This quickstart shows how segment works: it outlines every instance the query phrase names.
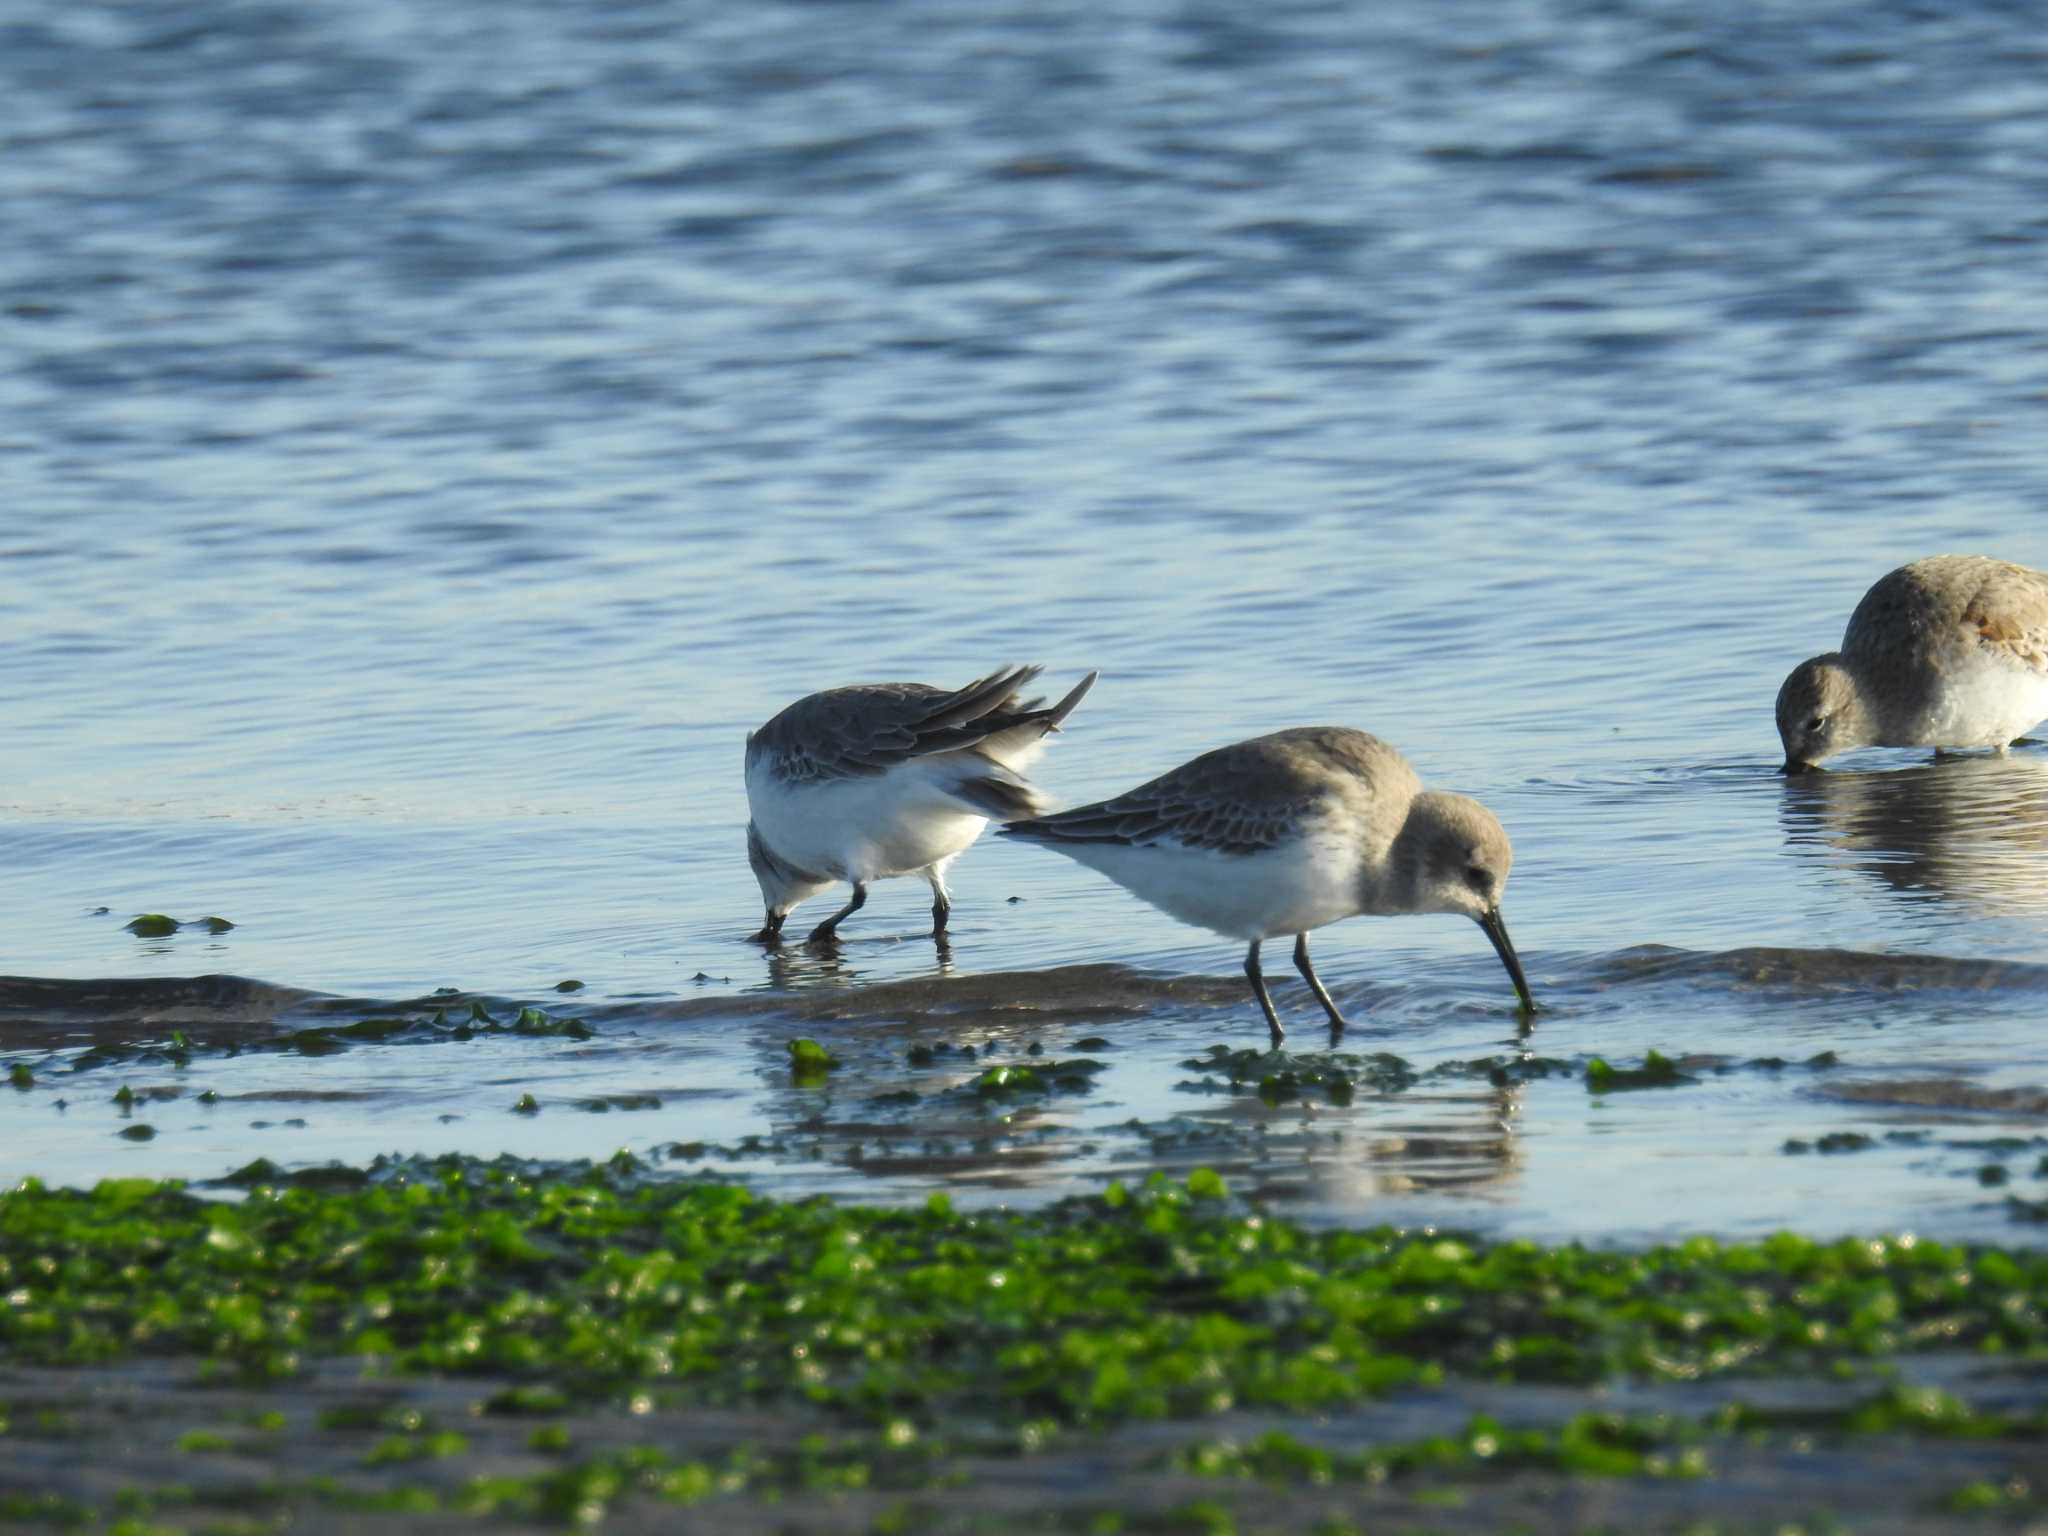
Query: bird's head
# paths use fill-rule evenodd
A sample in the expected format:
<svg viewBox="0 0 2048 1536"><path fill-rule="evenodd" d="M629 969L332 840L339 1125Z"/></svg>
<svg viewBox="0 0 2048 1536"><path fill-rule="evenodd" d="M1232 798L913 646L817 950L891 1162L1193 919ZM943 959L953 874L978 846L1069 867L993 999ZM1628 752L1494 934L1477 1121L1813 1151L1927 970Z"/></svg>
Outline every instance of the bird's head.
<svg viewBox="0 0 2048 1536"><path fill-rule="evenodd" d="M1785 751L1783 771L1789 774L1815 767L1830 757L1870 742L1870 728L1858 688L1836 652L1804 661L1788 675L1778 694L1775 708L1777 728Z"/></svg>

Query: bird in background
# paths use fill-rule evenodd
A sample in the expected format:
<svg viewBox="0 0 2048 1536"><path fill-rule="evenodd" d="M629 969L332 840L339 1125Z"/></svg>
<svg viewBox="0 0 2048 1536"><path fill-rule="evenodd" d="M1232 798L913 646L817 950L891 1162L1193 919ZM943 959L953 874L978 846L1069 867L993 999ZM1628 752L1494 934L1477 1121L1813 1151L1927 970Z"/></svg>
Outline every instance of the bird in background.
<svg viewBox="0 0 2048 1536"><path fill-rule="evenodd" d="M1526 1011L1535 1005L1499 908L1513 857L1509 839L1493 813L1469 797L1424 789L1411 765L1389 744L1360 730L1322 726L1284 730L1213 750L1119 796L1062 812L1012 821L1000 833L1054 849L1103 874L1179 920L1249 943L1244 968L1277 1049L1285 1034L1259 964L1264 940L1295 934L1294 962L1329 1019L1333 1045L1348 1022L1316 975L1309 956L1308 931L1350 916L1442 912L1470 917L1486 932Z"/></svg>
<svg viewBox="0 0 2048 1536"><path fill-rule="evenodd" d="M1973 555L1942 555L1914 561L1887 574L1870 588L1851 615L1839 650L1811 658L1792 670L1777 695L1775 713L1788 775L1810 769L1838 754L1865 746L1997 749L1998 753L2048 716L2048 574L2004 561Z"/></svg>
<svg viewBox="0 0 2048 1536"><path fill-rule="evenodd" d="M745 777L750 814L746 849L766 907L764 925L754 940L773 944L796 905L843 880L853 887L847 904L811 931L812 942L833 942L840 924L864 905L871 881L921 874L932 888L934 936L943 941L951 906L947 869L990 823L1038 814L1047 800L1024 774L1099 675L1092 670L1054 706L1018 697L1043 669L1023 665L1001 669L953 691L914 682L855 685L814 693L791 704L746 738Z"/></svg>

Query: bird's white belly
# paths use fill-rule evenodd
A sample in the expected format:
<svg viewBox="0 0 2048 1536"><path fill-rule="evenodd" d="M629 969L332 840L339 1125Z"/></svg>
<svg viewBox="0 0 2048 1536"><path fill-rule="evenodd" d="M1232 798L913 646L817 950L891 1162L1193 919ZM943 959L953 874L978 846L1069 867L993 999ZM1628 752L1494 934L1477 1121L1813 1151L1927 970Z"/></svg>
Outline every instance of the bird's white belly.
<svg viewBox="0 0 2048 1536"><path fill-rule="evenodd" d="M747 786L751 815L765 840L780 858L804 870L827 877L865 881L918 872L964 851L986 829L988 818L963 812L958 802L942 791L915 761L877 776L790 786L757 769L748 771Z"/></svg>
<svg viewBox="0 0 2048 1536"><path fill-rule="evenodd" d="M1338 837L1312 837L1251 854L1236 854L1166 843L1140 847L1103 843L1051 843L1047 845L1102 873L1156 907L1185 922L1245 941L1308 931L1361 911L1356 846Z"/></svg>
<svg viewBox="0 0 2048 1536"><path fill-rule="evenodd" d="M2048 717L2048 675L1970 652L1944 668L1928 703L1911 727L1911 739L1895 744L1946 747L2004 746Z"/></svg>

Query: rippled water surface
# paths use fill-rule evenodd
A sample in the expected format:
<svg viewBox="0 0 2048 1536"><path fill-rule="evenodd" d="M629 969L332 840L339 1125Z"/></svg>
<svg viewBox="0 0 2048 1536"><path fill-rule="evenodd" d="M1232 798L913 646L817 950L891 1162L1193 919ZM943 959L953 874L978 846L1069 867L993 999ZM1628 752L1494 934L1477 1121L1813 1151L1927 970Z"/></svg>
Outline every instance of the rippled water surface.
<svg viewBox="0 0 2048 1536"><path fill-rule="evenodd" d="M0 721L1 971L95 986L0 985L0 1053L34 1079L7 1096L0 1174L74 1179L442 1150L649 1157L793 1188L1030 1199L1206 1162L1307 1210L1584 1236L1899 1227L2023 1240L2048 1126L2048 751L1940 763L1874 752L1808 782L1778 777L1770 700L1791 664L1830 645L1866 584L1907 557L1968 548L2048 567L2047 45L2023 8L1813 6L1732 14L1650 3L1354 7L532 4L71 6L28 0L0 23L11 84L0 140ZM1359 1024L1331 1061L1298 984L1277 982L1295 1062L1216 1064L1263 1039L1228 943L1181 927L1068 862L990 840L958 865L952 952L935 955L921 883L879 885L839 957L758 951L739 762L743 732L810 688L886 677L957 683L1009 658L1104 675L1042 771L1062 799L1095 798L1239 735L1321 720L1370 728L1501 815L1518 849L1507 912L1545 1010L1525 1035L1483 938L1451 919L1357 920L1318 937L1319 967ZM1654 1047L1688 1082L1591 1093L1591 1058L1635 1067ZM1029 1091L977 1092L990 1065L1085 1061ZM842 1059L821 1087L792 1081L784 1046L806 1035ZM141 912L234 923L141 938L122 926ZM403 1031L266 1042L386 1016Z"/></svg>

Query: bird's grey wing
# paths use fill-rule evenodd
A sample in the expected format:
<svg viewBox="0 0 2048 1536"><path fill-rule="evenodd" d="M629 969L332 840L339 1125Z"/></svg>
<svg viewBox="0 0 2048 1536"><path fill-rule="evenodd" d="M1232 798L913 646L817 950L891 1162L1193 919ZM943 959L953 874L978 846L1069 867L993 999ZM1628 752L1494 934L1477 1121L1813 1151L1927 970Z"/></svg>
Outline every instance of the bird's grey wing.
<svg viewBox="0 0 2048 1536"><path fill-rule="evenodd" d="M1018 723L1006 707L1020 688L1038 675L1038 667L1005 668L951 692L915 682L848 686L811 695L789 706L748 739L748 763L767 760L776 776L793 784L875 776L910 758L972 746L989 735Z"/></svg>
<svg viewBox="0 0 2048 1536"><path fill-rule="evenodd" d="M1272 848L1298 829L1314 811L1325 790L1303 772L1273 771L1275 765L1233 749L1219 749L1115 798L1048 816L1016 822L1002 829L1005 834L1048 843L1103 843L1143 846L1165 842L1241 854Z"/></svg>

